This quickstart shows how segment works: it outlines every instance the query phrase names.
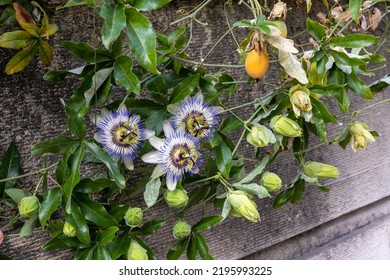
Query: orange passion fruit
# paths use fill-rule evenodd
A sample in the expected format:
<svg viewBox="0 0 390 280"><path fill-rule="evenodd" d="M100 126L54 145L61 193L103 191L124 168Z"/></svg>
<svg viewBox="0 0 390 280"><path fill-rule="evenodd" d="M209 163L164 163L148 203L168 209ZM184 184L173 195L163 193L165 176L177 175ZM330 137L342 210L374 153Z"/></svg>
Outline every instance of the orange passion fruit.
<svg viewBox="0 0 390 280"><path fill-rule="evenodd" d="M263 77L266 73L268 69L269 63L268 55L262 50L261 49L258 53L255 49L252 49L248 54L245 60L245 68L247 73L251 78L256 79Z"/></svg>

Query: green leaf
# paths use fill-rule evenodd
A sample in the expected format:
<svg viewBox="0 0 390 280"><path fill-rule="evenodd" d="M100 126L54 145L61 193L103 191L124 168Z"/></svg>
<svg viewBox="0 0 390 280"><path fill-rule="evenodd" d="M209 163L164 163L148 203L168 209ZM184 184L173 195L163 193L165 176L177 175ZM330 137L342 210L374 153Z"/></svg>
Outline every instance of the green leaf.
<svg viewBox="0 0 390 280"><path fill-rule="evenodd" d="M145 223L137 232L138 233L142 235L147 235L152 234L159 230L165 223L165 220L163 219L154 219L156 220L152 220Z"/></svg>
<svg viewBox="0 0 390 280"><path fill-rule="evenodd" d="M329 45L333 45L346 48L361 48L369 46L375 43L378 38L374 36L362 34L350 34L352 35L348 35L341 37L335 37L331 38L328 42Z"/></svg>
<svg viewBox="0 0 390 280"><path fill-rule="evenodd" d="M26 68L33 58L35 54L37 49L36 45L32 45L30 46L25 48L20 51L13 57L11 59L7 64L5 68L5 70L6 74L10 75L21 71L25 68Z"/></svg>
<svg viewBox="0 0 390 280"><path fill-rule="evenodd" d="M390 75L388 75L376 81L369 85L369 87L372 93L377 93L382 91L390 85Z"/></svg>
<svg viewBox="0 0 390 280"><path fill-rule="evenodd" d="M374 98L370 89L353 71L350 75L345 75L348 86L351 90L359 95L363 98L368 99L372 99Z"/></svg>
<svg viewBox="0 0 390 280"><path fill-rule="evenodd" d="M58 163L57 166L55 173L57 181L60 185L63 185L69 176L70 172L68 164L68 160L73 151L71 150L73 149L68 149Z"/></svg>
<svg viewBox="0 0 390 280"><path fill-rule="evenodd" d="M113 180L106 178L101 178L94 180L93 180L89 178L84 178L86 179L82 179L75 187L74 190L75 192L84 193L96 193L106 188L111 188L116 186L116 184Z"/></svg>
<svg viewBox="0 0 390 280"><path fill-rule="evenodd" d="M188 237L184 239L180 239L175 242L167 254L167 259L170 260L176 260L180 258L180 257L184 252L186 248L189 241Z"/></svg>
<svg viewBox="0 0 390 280"><path fill-rule="evenodd" d="M331 83L333 84L321 85L315 85L310 88L309 87L310 92L326 96L333 96L341 94L344 92L344 86L339 84L337 84Z"/></svg>
<svg viewBox="0 0 390 280"><path fill-rule="evenodd" d="M97 238L98 243L103 246L111 242L115 237L116 232L120 229L116 226L112 226L98 233Z"/></svg>
<svg viewBox="0 0 390 280"><path fill-rule="evenodd" d="M162 104L167 104L167 99L168 87L162 75L154 75L154 76L147 80L146 85L147 89L149 92L153 97L153 99Z"/></svg>
<svg viewBox="0 0 390 280"><path fill-rule="evenodd" d="M61 229L61 234L57 236L54 237L44 244L43 247L45 250L50 251L61 249L72 248L76 248L80 249L86 247L87 246L74 238L69 238L62 234L62 230Z"/></svg>
<svg viewBox="0 0 390 280"><path fill-rule="evenodd" d="M201 74L196 74L186 78L178 84L176 86L173 90L170 99L169 103L173 104L183 100L184 99L191 93L195 90L199 83L200 75Z"/></svg>
<svg viewBox="0 0 390 280"><path fill-rule="evenodd" d="M268 197L271 197L266 188L256 183L244 184L236 183L232 185L237 189L241 190L249 194L257 195L260 199Z"/></svg>
<svg viewBox="0 0 390 280"><path fill-rule="evenodd" d="M86 129L86 127L81 115L78 113L72 110L68 107L66 110L68 118L68 127L71 132L81 140L82 139L85 137Z"/></svg>
<svg viewBox="0 0 390 280"><path fill-rule="evenodd" d="M25 221L23 226L22 227L20 231L20 237L24 237L32 234L38 220L38 214L35 215Z"/></svg>
<svg viewBox="0 0 390 280"><path fill-rule="evenodd" d="M122 189L124 189L126 185L125 179L124 178L120 171L120 169L117 163L110 157L108 153L94 143L85 142L86 147L87 147L92 154L103 163L105 164L112 174L118 187Z"/></svg>
<svg viewBox="0 0 390 280"><path fill-rule="evenodd" d="M21 189L15 188L8 188L5 190L5 194L6 194L17 204L25 197L31 195L26 191Z"/></svg>
<svg viewBox="0 0 390 280"><path fill-rule="evenodd" d="M289 201L290 201L292 197L294 194L294 189L290 187L278 195L275 199L273 204L273 208L275 209L279 208L285 204Z"/></svg>
<svg viewBox="0 0 390 280"><path fill-rule="evenodd" d="M39 215L40 225L41 223L42 228L44 228L46 223L50 218L53 212L54 213L55 212L62 199L62 194L60 188L53 188L48 191L48 192L40 206Z"/></svg>
<svg viewBox="0 0 390 280"><path fill-rule="evenodd" d="M325 105L318 100L314 98L311 98L311 102L314 107L314 111L316 111L320 112L321 115L323 120L327 123L337 123L337 118L329 113L329 112Z"/></svg>
<svg viewBox="0 0 390 280"><path fill-rule="evenodd" d="M349 9L351 13L351 15L354 21L357 23L359 19L360 15L360 9L362 5L362 0L349 0Z"/></svg>
<svg viewBox="0 0 390 280"><path fill-rule="evenodd" d="M315 40L320 41L326 36L326 32L324 27L319 23L310 19L311 18L307 18L306 21L306 28L311 36L312 36Z"/></svg>
<svg viewBox="0 0 390 280"><path fill-rule="evenodd" d="M233 116L230 116L224 120L219 129L220 132L223 133L230 133L235 132L241 127L242 123L240 120Z"/></svg>
<svg viewBox="0 0 390 280"><path fill-rule="evenodd" d="M312 104L313 106L313 111L312 109L314 123L315 123L316 130L316 134L324 143L327 141L326 134L326 128L325 123L320 111Z"/></svg>
<svg viewBox="0 0 390 280"><path fill-rule="evenodd" d="M116 4L109 2L105 2L101 8L100 14L104 19L104 23L102 29L102 41L105 47L108 49L113 41L120 35L121 31L126 25L125 5L121 3L116 3Z"/></svg>
<svg viewBox="0 0 390 280"><path fill-rule="evenodd" d="M99 244L100 245L97 245L95 250L94 257L95 260L111 260L110 254L109 253L107 249L103 246Z"/></svg>
<svg viewBox="0 0 390 280"><path fill-rule="evenodd" d="M197 250L202 259L207 260L213 260L213 258L209 253L209 251L207 243L203 236L200 234L195 232L194 235L195 237L196 235Z"/></svg>
<svg viewBox="0 0 390 280"><path fill-rule="evenodd" d="M93 257L95 253L96 247L97 246L92 246L94 247L91 247L79 250L77 252L75 255L75 260L93 260Z"/></svg>
<svg viewBox="0 0 390 280"><path fill-rule="evenodd" d="M32 148L32 153L33 153L37 156L39 156L47 153L62 154L63 154L69 149L73 150L77 148L80 144L79 140L73 139L67 136L57 136L51 140L43 141L39 143L34 145Z"/></svg>
<svg viewBox="0 0 390 280"><path fill-rule="evenodd" d="M197 247L196 238L192 236L191 235L189 242L188 241L187 252L187 259L190 260L194 260L196 259L197 251Z"/></svg>
<svg viewBox="0 0 390 280"><path fill-rule="evenodd" d="M80 181L80 166L82 161L84 157L84 148L83 146L79 146L75 152L69 156L68 163L70 173L63 186L62 185L62 189L67 200L66 207L66 211L67 213L71 213L71 198L74 186Z"/></svg>
<svg viewBox="0 0 390 280"><path fill-rule="evenodd" d="M151 129L149 130L154 130L156 133L157 134L161 133L163 127L163 123L165 119L166 120L168 115L168 111L164 108L151 114L145 121L146 128Z"/></svg>
<svg viewBox="0 0 390 280"><path fill-rule="evenodd" d="M157 74L159 73L156 67L157 60L156 49L156 35L152 25L148 18L143 15L133 8L127 8L126 11L126 34L128 41L130 47L135 57L142 67L143 67L150 72Z"/></svg>
<svg viewBox="0 0 390 280"><path fill-rule="evenodd" d="M53 56L53 52L51 47L46 41L42 40L40 40L39 43L39 55L42 62L45 66L50 66Z"/></svg>
<svg viewBox="0 0 390 280"><path fill-rule="evenodd" d="M89 45L85 43L78 43L70 41L64 41L63 40L62 45L75 56L83 60L94 63L108 61L112 60L112 57L108 51L103 49L95 49Z"/></svg>
<svg viewBox="0 0 390 280"><path fill-rule="evenodd" d="M116 58L121 54L122 50L122 38L123 37L119 36L118 37L115 41L112 46L112 53L114 56L114 58Z"/></svg>
<svg viewBox="0 0 390 280"><path fill-rule="evenodd" d="M241 21L234 22L233 25L235 27L247 27L251 28L255 25L249 20L239 20Z"/></svg>
<svg viewBox="0 0 390 280"><path fill-rule="evenodd" d="M106 209L103 206L103 205L97 202L93 201L86 196L81 196L83 197L75 197L74 199L80 207L82 212L87 220L92 222L102 227L106 227L117 226L117 223L113 217L107 213Z"/></svg>
<svg viewBox="0 0 390 280"><path fill-rule="evenodd" d="M2 158L0 162L0 179L4 179L17 176L19 175L20 167L20 156L18 151L16 145L15 141L12 141L8 147ZM4 182L0 182L0 199L4 198L4 192L6 188L8 188L12 187L15 183L16 182L11 180Z"/></svg>
<svg viewBox="0 0 390 280"><path fill-rule="evenodd" d="M107 245L107 248L110 253L111 259L113 259L114 260L119 258L119 257L127 252L130 246L131 240L131 239L127 234L126 232L122 234L112 242Z"/></svg>
<svg viewBox="0 0 390 280"><path fill-rule="evenodd" d="M144 199L147 206L149 207L153 206L156 202L159 195L160 188L161 186L161 182L159 178L153 178L155 179L151 179L146 185L145 191L144 194Z"/></svg>
<svg viewBox="0 0 390 280"><path fill-rule="evenodd" d="M247 183L251 181L257 176L261 174L266 166L269 160L269 156L265 156L259 164L249 173L241 180L237 183L240 184L242 184Z"/></svg>
<svg viewBox="0 0 390 280"><path fill-rule="evenodd" d="M98 71L93 75L92 79L92 83L90 87L87 91L84 92L84 96L86 101L86 106L89 107L91 102L95 95L97 96L98 94L98 89L104 85L109 78L110 80L110 76L113 70L112 66L111 68L104 68Z"/></svg>
<svg viewBox="0 0 390 280"><path fill-rule="evenodd" d="M28 33L22 30L18 30L16 31L3 33L0 37L0 47L6 48L17 49L24 48L28 46L33 44L37 39L33 37Z"/></svg>
<svg viewBox="0 0 390 280"><path fill-rule="evenodd" d="M114 65L114 77L117 84L122 86L129 92L133 92L138 94L140 91L140 83L137 77L131 70L133 64L131 58L127 56L119 56L115 62Z"/></svg>
<svg viewBox="0 0 390 280"><path fill-rule="evenodd" d="M141 11L145 11L156 10L161 8L173 0L132 0L131 2L131 6L136 8Z"/></svg>
<svg viewBox="0 0 390 280"><path fill-rule="evenodd" d="M223 219L223 217L219 215L212 215L214 216L210 216L202 218L199 222L195 224L192 228L194 231L199 232L207 230L211 228L220 223Z"/></svg>
<svg viewBox="0 0 390 280"><path fill-rule="evenodd" d="M0 16L0 25L10 25L16 22L15 11L11 5L9 5L3 10Z"/></svg>
<svg viewBox="0 0 390 280"><path fill-rule="evenodd" d="M229 178L229 174L232 166L232 152L229 147L228 147L224 141L222 141L216 150L216 160L217 166L222 175L226 178Z"/></svg>
<svg viewBox="0 0 390 280"><path fill-rule="evenodd" d="M332 50L328 50L329 54L335 59L335 61L340 63L344 65L351 66L356 66L365 65L365 62L362 60L358 58L352 58L350 57L345 53Z"/></svg>

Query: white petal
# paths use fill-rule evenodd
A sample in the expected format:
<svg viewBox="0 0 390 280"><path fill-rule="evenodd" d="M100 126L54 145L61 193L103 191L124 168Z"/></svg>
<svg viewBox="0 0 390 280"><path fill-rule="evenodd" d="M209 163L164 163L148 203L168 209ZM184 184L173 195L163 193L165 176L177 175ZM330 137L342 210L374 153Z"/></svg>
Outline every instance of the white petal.
<svg viewBox="0 0 390 280"><path fill-rule="evenodd" d="M149 138L149 141L152 146L157 149L160 150L160 149L165 143L165 141L157 137L153 136Z"/></svg>
<svg viewBox="0 0 390 280"><path fill-rule="evenodd" d="M124 163L127 169L130 170L134 170L134 167L133 160L131 160L127 158L125 158L124 161Z"/></svg>
<svg viewBox="0 0 390 280"><path fill-rule="evenodd" d="M164 170L163 165L159 164L154 168L152 175L151 176L152 179L155 179L165 174L166 172Z"/></svg>
<svg viewBox="0 0 390 280"><path fill-rule="evenodd" d="M101 111L101 115L103 118L108 115L112 113L111 112L105 108L102 108Z"/></svg>
<svg viewBox="0 0 390 280"><path fill-rule="evenodd" d="M97 126L98 125L103 121L103 117L95 113L91 113L88 115L91 122Z"/></svg>
<svg viewBox="0 0 390 280"><path fill-rule="evenodd" d="M225 111L223 107L217 106L213 107L212 106L213 111L214 111L218 114L219 114Z"/></svg>
<svg viewBox="0 0 390 280"><path fill-rule="evenodd" d="M123 103L118 107L118 111L123 110L127 110L127 108L125 104Z"/></svg>
<svg viewBox="0 0 390 280"><path fill-rule="evenodd" d="M167 109L169 113L174 114L180 109L180 104L178 103L174 104L171 104L167 106Z"/></svg>
<svg viewBox="0 0 390 280"><path fill-rule="evenodd" d="M94 136L94 138L97 142L102 143L103 140L100 135L96 133Z"/></svg>
<svg viewBox="0 0 390 280"><path fill-rule="evenodd" d="M171 125L169 121L167 119L165 122L164 120L163 127L163 131L164 129L165 136L167 136L174 133L174 130Z"/></svg>
<svg viewBox="0 0 390 280"><path fill-rule="evenodd" d="M148 139L156 134L155 133L153 130L145 129L145 133L146 139Z"/></svg>
<svg viewBox="0 0 390 280"><path fill-rule="evenodd" d="M145 154L141 157L142 160L147 163L156 164L160 163L160 155L158 151L152 151Z"/></svg>
<svg viewBox="0 0 390 280"><path fill-rule="evenodd" d="M176 187L178 180L174 178L176 177L174 176L167 176L166 179L166 184L168 189L171 190L175 190L176 188Z"/></svg>
<svg viewBox="0 0 390 280"><path fill-rule="evenodd" d="M200 103L203 103L203 94L200 92L195 95L195 99Z"/></svg>

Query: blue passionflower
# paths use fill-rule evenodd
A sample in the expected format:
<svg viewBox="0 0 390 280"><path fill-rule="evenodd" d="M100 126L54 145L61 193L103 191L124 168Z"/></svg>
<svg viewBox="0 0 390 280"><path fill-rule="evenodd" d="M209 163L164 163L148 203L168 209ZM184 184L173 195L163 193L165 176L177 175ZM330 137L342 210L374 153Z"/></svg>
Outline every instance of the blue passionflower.
<svg viewBox="0 0 390 280"><path fill-rule="evenodd" d="M142 156L142 160L147 163L157 164L152 174L152 178L156 178L166 174L166 184L168 189L174 190L179 180L181 180L186 173L195 174L199 172L199 167L201 163L199 150L200 146L199 140L190 134L183 131L174 130L169 121L165 121L163 125L164 135L165 133L165 140L154 136L149 138L149 141L152 146L157 149Z"/></svg>
<svg viewBox="0 0 390 280"><path fill-rule="evenodd" d="M141 147L145 141L154 135L154 131L145 129L144 124L140 117L135 114L131 114L126 107L122 106L118 111L110 111L103 109L101 115L90 115L91 120L95 123L98 129L97 133L95 135L95 140L100 143L105 151L115 160L121 160L125 165L127 169L132 170L134 169L133 161L137 156Z"/></svg>
<svg viewBox="0 0 390 280"><path fill-rule="evenodd" d="M173 115L170 119L172 125L175 129L179 131L186 132L199 139L206 140L211 138L215 129L217 128L219 119L216 115L222 111L222 107L213 107L203 101L203 95L199 93L193 97L188 96L181 103L173 104L168 106L168 111Z"/></svg>

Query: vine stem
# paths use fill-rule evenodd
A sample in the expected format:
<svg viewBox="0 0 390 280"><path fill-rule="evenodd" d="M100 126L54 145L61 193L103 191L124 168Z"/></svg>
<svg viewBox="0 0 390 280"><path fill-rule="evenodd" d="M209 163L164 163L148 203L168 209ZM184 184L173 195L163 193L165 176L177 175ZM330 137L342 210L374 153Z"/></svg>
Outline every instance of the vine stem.
<svg viewBox="0 0 390 280"><path fill-rule="evenodd" d="M57 166L58 162L57 162L53 164L45 168L44 168L34 171L17 176L10 177L3 179L0 180L0 183L9 181L13 181L22 178L27 177L32 175L41 173L47 171L52 168L56 166Z"/></svg>
<svg viewBox="0 0 390 280"><path fill-rule="evenodd" d="M372 104L361 109L353 112L351 115L351 121L355 120L360 113L364 111L372 108L385 103L388 102L390 102L390 99L387 99L383 100L379 102Z"/></svg>
<svg viewBox="0 0 390 280"><path fill-rule="evenodd" d="M213 0L207 0L202 3L204 4L199 5L193 12L175 21L169 24L172 25L173 25L183 21L190 18L193 19L194 19L197 14L206 6Z"/></svg>

